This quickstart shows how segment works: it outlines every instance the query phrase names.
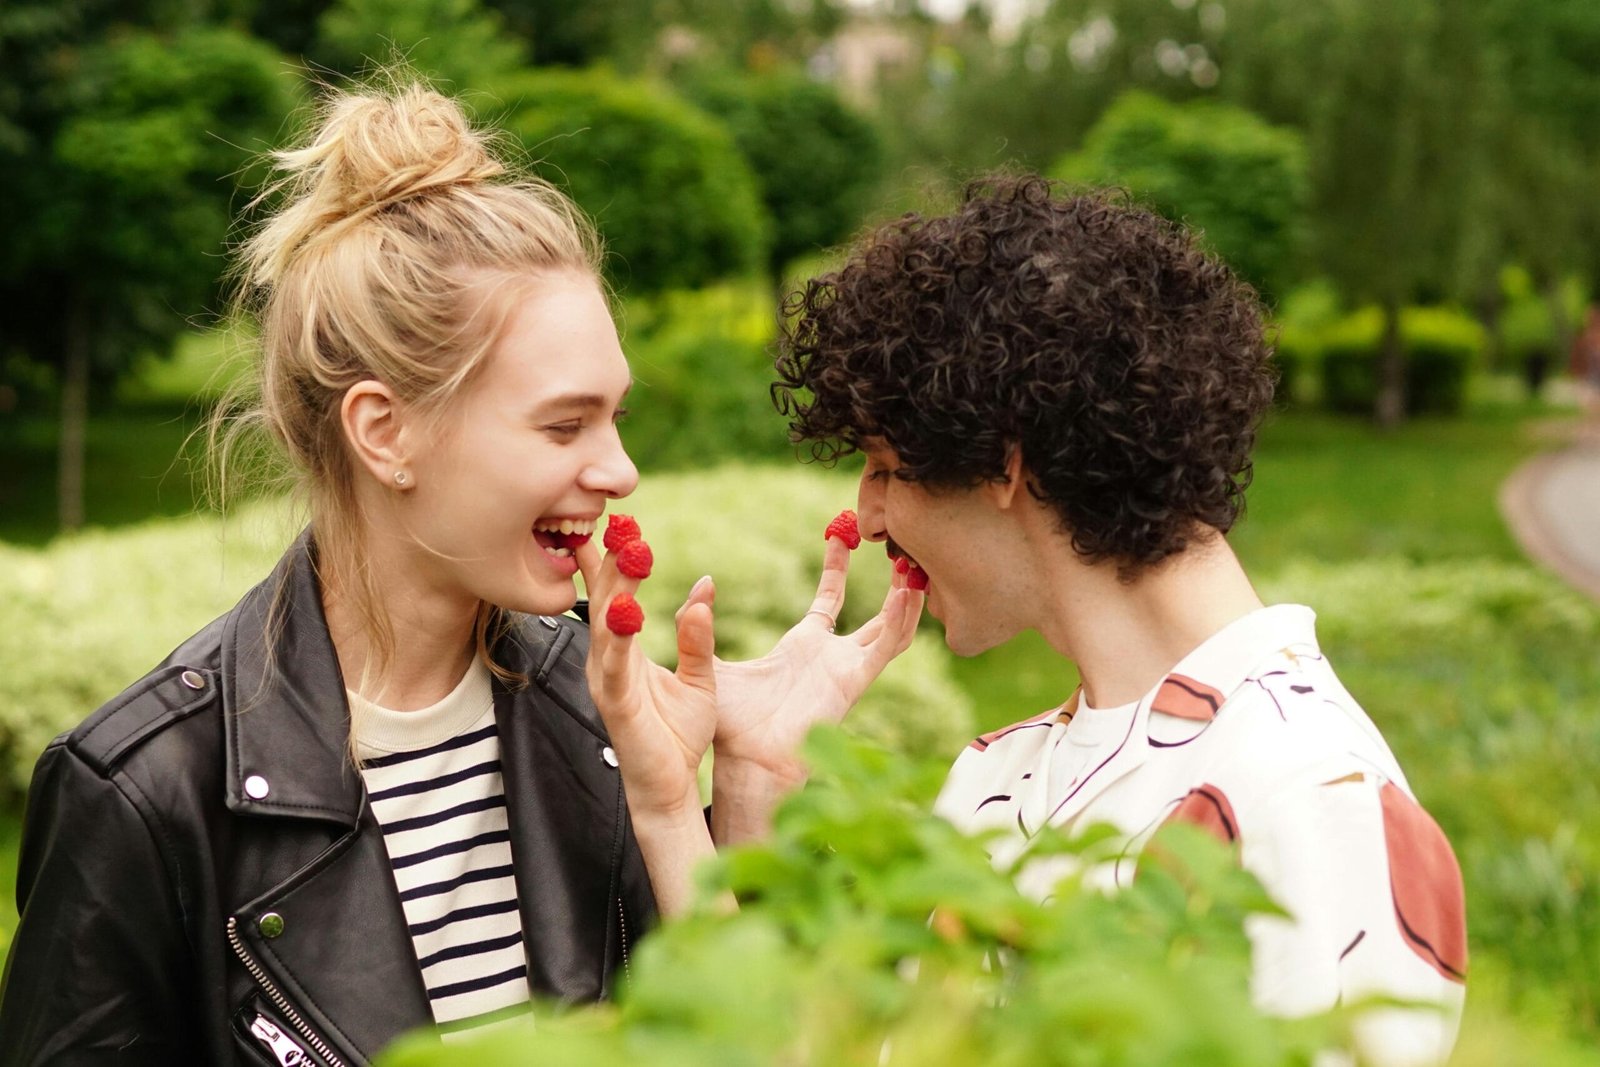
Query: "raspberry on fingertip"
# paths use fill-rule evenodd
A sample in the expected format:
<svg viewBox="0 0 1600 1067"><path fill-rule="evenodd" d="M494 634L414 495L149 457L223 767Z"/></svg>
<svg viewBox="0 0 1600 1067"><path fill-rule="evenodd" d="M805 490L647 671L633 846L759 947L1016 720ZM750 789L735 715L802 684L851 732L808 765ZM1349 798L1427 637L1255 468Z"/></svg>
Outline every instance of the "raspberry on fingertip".
<svg viewBox="0 0 1600 1067"><path fill-rule="evenodd" d="M611 632L620 636L628 636L636 634L642 630L644 615L642 608L630 593L622 592L612 599L606 613L606 625Z"/></svg>

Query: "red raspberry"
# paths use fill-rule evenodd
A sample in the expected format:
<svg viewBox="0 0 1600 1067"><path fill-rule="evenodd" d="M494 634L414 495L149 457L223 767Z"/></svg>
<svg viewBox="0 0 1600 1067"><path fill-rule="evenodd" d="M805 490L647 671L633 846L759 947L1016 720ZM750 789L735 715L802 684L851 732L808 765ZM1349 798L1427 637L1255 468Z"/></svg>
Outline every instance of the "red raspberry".
<svg viewBox="0 0 1600 1067"><path fill-rule="evenodd" d="M644 540L635 540L623 545L618 554L617 563L619 572L628 577L638 579L649 578L653 564L653 552Z"/></svg>
<svg viewBox="0 0 1600 1067"><path fill-rule="evenodd" d="M904 556L896 556L893 561L893 568L896 574L904 575L908 573L910 566L909 562Z"/></svg>
<svg viewBox="0 0 1600 1067"><path fill-rule="evenodd" d="M637 521L631 516L623 514L611 514L603 539L603 545L609 551L617 551L630 542L640 539L641 532Z"/></svg>
<svg viewBox="0 0 1600 1067"><path fill-rule="evenodd" d="M918 566L910 566L906 575L906 584L909 589L918 590L927 590L929 583L929 578L926 572Z"/></svg>
<svg viewBox="0 0 1600 1067"><path fill-rule="evenodd" d="M643 628L644 614L641 607L630 593L622 592L612 599L606 612L606 625L611 632L621 637L636 634Z"/></svg>
<svg viewBox="0 0 1600 1067"><path fill-rule="evenodd" d="M851 550L858 548L861 541L856 513L850 509L845 509L828 524L825 531L825 540L837 537Z"/></svg>

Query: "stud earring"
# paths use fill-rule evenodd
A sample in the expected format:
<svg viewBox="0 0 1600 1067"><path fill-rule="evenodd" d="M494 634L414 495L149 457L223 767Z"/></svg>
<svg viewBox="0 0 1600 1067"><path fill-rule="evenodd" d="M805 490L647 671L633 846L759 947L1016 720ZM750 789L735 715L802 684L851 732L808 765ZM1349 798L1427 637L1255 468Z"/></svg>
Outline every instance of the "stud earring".
<svg viewBox="0 0 1600 1067"><path fill-rule="evenodd" d="M408 483L408 476L405 470L398 470L394 472L393 479L396 485L403 487Z"/></svg>

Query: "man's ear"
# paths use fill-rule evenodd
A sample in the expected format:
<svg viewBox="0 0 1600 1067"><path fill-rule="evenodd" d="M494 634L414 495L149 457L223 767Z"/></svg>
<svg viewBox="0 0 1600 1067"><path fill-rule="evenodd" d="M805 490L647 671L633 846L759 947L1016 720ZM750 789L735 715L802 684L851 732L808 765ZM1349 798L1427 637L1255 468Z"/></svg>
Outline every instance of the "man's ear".
<svg viewBox="0 0 1600 1067"><path fill-rule="evenodd" d="M341 401L340 414L344 436L360 466L381 484L388 487L409 485L411 479L401 433L401 405L392 390L383 383L371 379L358 382L347 389Z"/></svg>
<svg viewBox="0 0 1600 1067"><path fill-rule="evenodd" d="M990 494L994 505L1001 510L1009 509L1019 491L1025 491L1024 480L1025 474L1020 444L1013 443L1008 448L1004 471L1004 479L986 483L985 487Z"/></svg>

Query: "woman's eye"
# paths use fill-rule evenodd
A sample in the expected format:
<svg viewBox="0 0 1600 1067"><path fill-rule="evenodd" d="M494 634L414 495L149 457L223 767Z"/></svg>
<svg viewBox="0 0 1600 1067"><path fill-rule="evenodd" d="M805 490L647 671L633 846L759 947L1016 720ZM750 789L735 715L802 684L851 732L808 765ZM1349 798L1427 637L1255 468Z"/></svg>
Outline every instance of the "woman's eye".
<svg viewBox="0 0 1600 1067"><path fill-rule="evenodd" d="M550 425L545 427L545 431L561 436L575 436L582 428L582 422L571 422Z"/></svg>
<svg viewBox="0 0 1600 1067"><path fill-rule="evenodd" d="M614 413L611 420L615 423L620 422L627 418L630 413L629 409L623 408L619 408Z"/></svg>

